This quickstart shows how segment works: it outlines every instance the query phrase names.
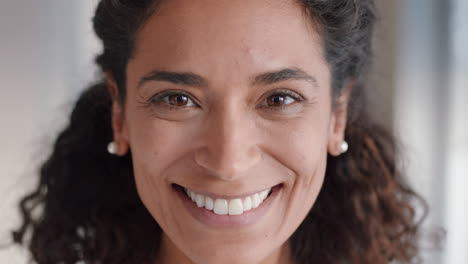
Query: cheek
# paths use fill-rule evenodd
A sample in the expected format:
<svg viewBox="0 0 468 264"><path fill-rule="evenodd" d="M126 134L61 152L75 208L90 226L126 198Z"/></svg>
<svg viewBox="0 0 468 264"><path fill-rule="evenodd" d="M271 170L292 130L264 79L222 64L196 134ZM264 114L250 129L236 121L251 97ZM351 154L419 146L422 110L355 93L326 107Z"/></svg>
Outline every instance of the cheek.
<svg viewBox="0 0 468 264"><path fill-rule="evenodd" d="M324 129L324 131L308 133L307 135L298 135L294 145L293 154L291 153L292 160L291 161L291 167L296 170L296 177L291 191L294 199L294 195L301 196L296 198L309 200L314 199L316 194L320 189L325 172L327 151L326 147L327 145L327 135Z"/></svg>
<svg viewBox="0 0 468 264"><path fill-rule="evenodd" d="M330 120L328 112L319 110L312 112L305 118L288 123L285 123L281 129L277 129L270 139L280 144L274 152L281 153L285 166L294 171L295 177L294 181L300 180L303 184L302 187L309 190L315 177L323 176L326 162L329 125Z"/></svg>
<svg viewBox="0 0 468 264"><path fill-rule="evenodd" d="M316 120L310 120L290 131L285 142L289 142L282 147L286 150L283 156L283 162L294 172L294 176L289 178L285 185L284 191L285 194L284 205L287 217L285 220L290 229L294 231L311 209L321 189L323 182L325 173L327 158L328 120L324 117L320 117Z"/></svg>
<svg viewBox="0 0 468 264"><path fill-rule="evenodd" d="M187 133L174 128L170 122L156 119L140 112L134 111L134 113L128 113L129 134L129 138L132 155L132 159L137 190L142 201L161 226L165 226L172 220L167 218L170 214L170 208L163 205L172 204L169 185L167 181L166 173L170 171L169 167L174 164L176 160L182 156L183 148L186 144Z"/></svg>
<svg viewBox="0 0 468 264"><path fill-rule="evenodd" d="M164 180L164 172L169 170L169 167L177 163L178 159L182 158L189 149L190 144L193 133L194 126L185 124L184 126L179 122L170 121L159 118L153 113L151 109L142 109L133 102L128 102L127 115L130 146L132 151L132 157L136 176L143 175L147 177L152 177L154 181L159 182Z"/></svg>

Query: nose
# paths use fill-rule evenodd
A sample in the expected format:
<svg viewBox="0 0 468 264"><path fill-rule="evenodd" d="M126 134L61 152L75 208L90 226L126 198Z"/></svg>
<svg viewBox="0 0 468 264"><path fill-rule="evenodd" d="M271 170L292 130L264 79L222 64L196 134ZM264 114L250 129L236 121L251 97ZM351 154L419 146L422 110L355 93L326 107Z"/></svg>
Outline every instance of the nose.
<svg viewBox="0 0 468 264"><path fill-rule="evenodd" d="M210 172L210 174L227 181L233 181L244 175L246 171L255 166L262 159L262 153L259 147L258 132L253 119L235 110L224 109L224 110L213 113L211 117L207 119L204 128L202 146L198 148L195 153L195 160L197 164Z"/></svg>

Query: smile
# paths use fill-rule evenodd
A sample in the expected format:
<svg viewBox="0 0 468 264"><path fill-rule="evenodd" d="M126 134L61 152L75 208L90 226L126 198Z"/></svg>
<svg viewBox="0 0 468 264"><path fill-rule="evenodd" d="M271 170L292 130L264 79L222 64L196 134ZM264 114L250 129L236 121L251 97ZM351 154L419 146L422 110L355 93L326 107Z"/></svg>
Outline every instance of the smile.
<svg viewBox="0 0 468 264"><path fill-rule="evenodd" d="M268 213L270 208L276 204L278 200L277 198L281 196L283 184L279 184L273 187L259 191L257 193L240 196L236 196L228 197L220 195L210 194L200 194L186 187L174 184L172 186L176 194L180 199L184 206L191 215L200 222L210 227L223 228L237 228L253 224L258 222Z"/></svg>
<svg viewBox="0 0 468 264"><path fill-rule="evenodd" d="M249 196L232 199L229 200L221 198L214 198L195 193L189 189L184 188L186 195L200 208L205 208L205 209L213 212L218 215L240 215L252 209L259 207L271 193L272 188L267 189Z"/></svg>

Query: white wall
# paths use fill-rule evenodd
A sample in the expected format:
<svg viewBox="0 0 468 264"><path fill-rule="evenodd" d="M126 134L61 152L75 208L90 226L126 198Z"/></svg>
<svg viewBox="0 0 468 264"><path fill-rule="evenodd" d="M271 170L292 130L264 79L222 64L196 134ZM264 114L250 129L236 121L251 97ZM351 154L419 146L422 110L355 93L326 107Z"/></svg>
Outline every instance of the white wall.
<svg viewBox="0 0 468 264"><path fill-rule="evenodd" d="M396 70L397 82L394 110L396 131L404 141L408 177L413 186L426 198L430 206L430 214L424 226L424 239L431 239L439 228L443 228L447 232L445 242L441 244L442 248L435 250L427 241L421 244L424 248L424 264L457 264L468 263L468 226L466 225L468 217L468 166L468 66L468 29L466 22L468 7L466 0L405 0L400 3L400 36L398 44L399 53Z"/></svg>
<svg viewBox="0 0 468 264"><path fill-rule="evenodd" d="M11 228L17 226L19 220L15 206L19 195L32 186L34 177L33 173L48 150L57 130L63 126L68 112L76 94L94 75L95 69L92 65L92 56L100 48L93 36L90 21L91 11L96 1L90 0L71 1L55 0L1 0L0 5L0 116L0 230L0 246L10 242L9 232ZM7 250L0 250L0 263L26 263L24 255L17 249L11 248Z"/></svg>
<svg viewBox="0 0 468 264"><path fill-rule="evenodd" d="M455 0L454 5L453 14L450 20L450 25L453 30L450 39L450 59L451 63L449 75L449 97L448 95L449 106L447 110L448 122L446 137L447 146L446 144L447 151L445 173L447 182L445 186L446 202L443 210L444 220L444 224L448 229L447 245L445 251L444 259L443 263L468 263L468 194L467 190L468 186L468 30L466 18L468 11L468 1L464 0Z"/></svg>

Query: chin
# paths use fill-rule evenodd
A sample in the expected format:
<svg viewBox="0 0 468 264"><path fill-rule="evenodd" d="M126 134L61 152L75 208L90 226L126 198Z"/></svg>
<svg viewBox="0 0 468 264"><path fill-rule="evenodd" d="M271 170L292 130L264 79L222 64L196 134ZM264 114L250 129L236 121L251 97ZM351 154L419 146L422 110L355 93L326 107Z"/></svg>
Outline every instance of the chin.
<svg viewBox="0 0 468 264"><path fill-rule="evenodd" d="M228 247L221 246L223 247L214 247L208 250L199 251L194 253L191 259L197 264L221 264L219 263L228 264L258 264L262 262L266 259L269 254L267 253L265 248L257 248L249 246L234 247L226 246Z"/></svg>

